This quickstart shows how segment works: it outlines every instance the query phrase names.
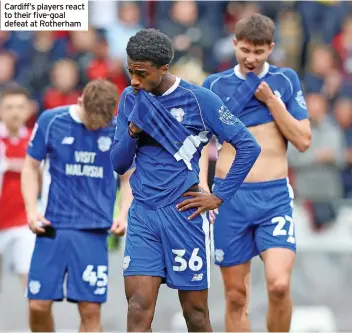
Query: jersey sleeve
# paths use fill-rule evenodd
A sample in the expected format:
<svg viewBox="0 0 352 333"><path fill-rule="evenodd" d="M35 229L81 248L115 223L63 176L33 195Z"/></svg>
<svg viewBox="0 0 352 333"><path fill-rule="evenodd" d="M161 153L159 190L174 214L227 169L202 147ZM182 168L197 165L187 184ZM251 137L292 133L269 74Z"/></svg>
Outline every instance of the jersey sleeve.
<svg viewBox="0 0 352 333"><path fill-rule="evenodd" d="M203 87L210 90L210 88L212 81L211 76L208 76L204 81L202 85L202 87Z"/></svg>
<svg viewBox="0 0 352 333"><path fill-rule="evenodd" d="M289 68L285 73L288 78L290 82L291 95L286 104L287 109L292 116L298 120L301 120L309 118L305 99L299 78L296 72Z"/></svg>
<svg viewBox="0 0 352 333"><path fill-rule="evenodd" d="M230 142L245 126L236 116L232 114L217 95L211 91L203 90L200 94L199 98L199 102L203 119L205 124L205 127L209 130L215 135L222 141Z"/></svg>
<svg viewBox="0 0 352 333"><path fill-rule="evenodd" d="M35 159L40 161L45 159L46 155L48 151L49 139L49 128L51 119L53 115L48 111L44 111L39 117L35 125L34 126L27 150L28 155Z"/></svg>
<svg viewBox="0 0 352 333"><path fill-rule="evenodd" d="M128 119L125 113L126 97L126 90L124 90L120 98L119 106L118 107L117 122L114 137L115 141L120 141L128 126Z"/></svg>
<svg viewBox="0 0 352 333"><path fill-rule="evenodd" d="M121 175L125 173L129 169L135 169L135 153L137 145L137 140L130 137L128 130L128 120L125 108L127 104L126 101L126 95L127 93L125 89L121 96L119 105L118 110L117 121L114 138L114 142L112 148L110 152L110 159L114 169L117 173Z"/></svg>

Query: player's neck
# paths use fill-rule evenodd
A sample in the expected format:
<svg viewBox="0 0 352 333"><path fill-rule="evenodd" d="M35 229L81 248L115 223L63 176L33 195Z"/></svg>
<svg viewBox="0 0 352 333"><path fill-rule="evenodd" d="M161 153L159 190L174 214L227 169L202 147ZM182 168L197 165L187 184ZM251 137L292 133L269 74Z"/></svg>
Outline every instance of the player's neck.
<svg viewBox="0 0 352 333"><path fill-rule="evenodd" d="M176 81L176 76L175 76L168 72L165 75L159 86L153 91L152 92L153 95L158 95L158 96L162 95L174 85Z"/></svg>
<svg viewBox="0 0 352 333"><path fill-rule="evenodd" d="M78 118L83 124L84 120L84 117L83 110L81 106L77 104L78 105L73 106L75 107L75 111Z"/></svg>

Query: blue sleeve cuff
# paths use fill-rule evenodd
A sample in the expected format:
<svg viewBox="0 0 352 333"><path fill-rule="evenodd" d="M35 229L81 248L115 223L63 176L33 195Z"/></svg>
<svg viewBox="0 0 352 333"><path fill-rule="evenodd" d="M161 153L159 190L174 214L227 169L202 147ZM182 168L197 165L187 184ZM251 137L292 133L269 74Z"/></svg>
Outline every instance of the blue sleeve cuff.
<svg viewBox="0 0 352 333"><path fill-rule="evenodd" d="M131 168L134 160L135 152L138 140L139 139L134 139L130 136L127 128L120 141L114 141L113 146L110 152L110 158L114 171L121 175L122 175Z"/></svg>

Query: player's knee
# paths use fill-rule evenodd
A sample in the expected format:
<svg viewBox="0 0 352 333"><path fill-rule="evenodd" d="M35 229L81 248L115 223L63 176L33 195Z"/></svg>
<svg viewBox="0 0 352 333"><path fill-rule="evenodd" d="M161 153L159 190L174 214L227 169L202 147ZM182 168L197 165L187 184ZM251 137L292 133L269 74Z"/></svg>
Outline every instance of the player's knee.
<svg viewBox="0 0 352 333"><path fill-rule="evenodd" d="M44 316L50 314L51 310L51 301L39 300L30 300L29 303L29 310L32 316Z"/></svg>
<svg viewBox="0 0 352 333"><path fill-rule="evenodd" d="M100 304L98 303L85 303L79 305L80 310L81 320L83 323L88 322L96 321L100 321Z"/></svg>
<svg viewBox="0 0 352 333"><path fill-rule="evenodd" d="M184 304L183 307L183 314L188 327L190 331L204 331L208 321L208 310L205 306L201 305L189 304L190 305Z"/></svg>
<svg viewBox="0 0 352 333"><path fill-rule="evenodd" d="M278 279L273 279L272 281L268 281L268 290L269 298L273 300L280 300L286 298L289 294L289 290L290 286L288 278L280 278L282 279L276 278Z"/></svg>
<svg viewBox="0 0 352 333"><path fill-rule="evenodd" d="M132 296L128 301L128 316L131 321L135 323L142 323L149 327L153 316L153 307L144 297L138 296Z"/></svg>
<svg viewBox="0 0 352 333"><path fill-rule="evenodd" d="M242 287L244 288L234 288L227 291L226 292L226 299L227 309L231 312L238 312L242 313L246 311L246 307L248 302L248 297L245 286Z"/></svg>

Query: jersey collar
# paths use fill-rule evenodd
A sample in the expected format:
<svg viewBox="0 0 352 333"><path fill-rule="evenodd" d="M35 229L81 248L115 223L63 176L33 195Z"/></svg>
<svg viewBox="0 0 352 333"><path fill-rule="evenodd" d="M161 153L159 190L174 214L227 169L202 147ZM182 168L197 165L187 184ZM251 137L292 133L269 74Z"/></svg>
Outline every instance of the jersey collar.
<svg viewBox="0 0 352 333"><path fill-rule="evenodd" d="M269 69L269 64L266 62L265 61L262 72L257 76L260 78L262 78L268 73ZM243 80L247 79L246 78L240 71L239 69L239 65L236 65L234 68L234 72L237 77Z"/></svg>
<svg viewBox="0 0 352 333"><path fill-rule="evenodd" d="M79 116L77 107L79 106L76 105L71 105L69 109L69 113L72 119L76 122L81 124L82 123L83 123L80 117Z"/></svg>
<svg viewBox="0 0 352 333"><path fill-rule="evenodd" d="M172 93L177 89L180 84L181 80L181 78L177 77L176 78L176 79L173 85L166 91L161 95L163 96L170 95ZM151 92L150 95L155 96Z"/></svg>

